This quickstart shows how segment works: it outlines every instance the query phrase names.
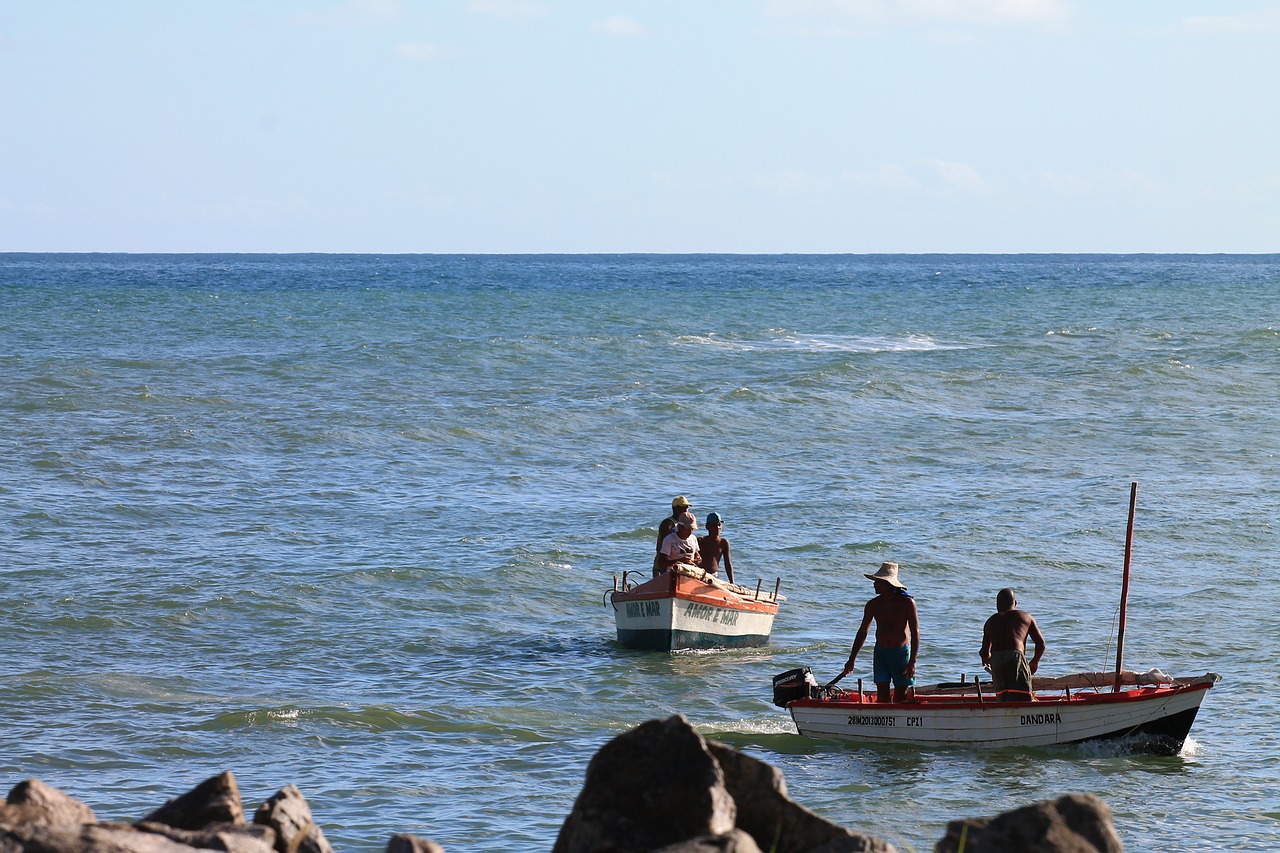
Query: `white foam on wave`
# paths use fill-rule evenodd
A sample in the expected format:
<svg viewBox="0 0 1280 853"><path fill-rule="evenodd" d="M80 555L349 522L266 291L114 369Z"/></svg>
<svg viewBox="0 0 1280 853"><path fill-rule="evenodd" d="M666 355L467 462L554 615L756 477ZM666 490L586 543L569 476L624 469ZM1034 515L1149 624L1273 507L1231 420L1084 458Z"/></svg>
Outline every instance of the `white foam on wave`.
<svg viewBox="0 0 1280 853"><path fill-rule="evenodd" d="M732 728L725 726L725 731L736 731L751 735L796 735L795 725L785 710L767 717L761 717L737 721Z"/></svg>
<svg viewBox="0 0 1280 853"><path fill-rule="evenodd" d="M765 351L879 353L884 352L938 351L972 348L974 345L939 341L927 335L909 335L898 337L815 334L809 335L778 333L777 337L753 340L745 339L728 339L711 336L684 336L679 339L682 343L714 347L729 350L754 352Z"/></svg>
<svg viewBox="0 0 1280 853"><path fill-rule="evenodd" d="M719 739L730 735L747 736L772 736L779 735L796 736L795 726L790 717L785 711L780 711L776 714L750 718L694 723L694 728L705 737Z"/></svg>
<svg viewBox="0 0 1280 853"><path fill-rule="evenodd" d="M1151 735L1140 734L1105 740L1090 741L1066 745L1064 748L1076 754L1091 758L1112 758L1149 755L1153 739ZM1189 736L1177 754L1179 758L1186 759L1194 757L1201 745Z"/></svg>

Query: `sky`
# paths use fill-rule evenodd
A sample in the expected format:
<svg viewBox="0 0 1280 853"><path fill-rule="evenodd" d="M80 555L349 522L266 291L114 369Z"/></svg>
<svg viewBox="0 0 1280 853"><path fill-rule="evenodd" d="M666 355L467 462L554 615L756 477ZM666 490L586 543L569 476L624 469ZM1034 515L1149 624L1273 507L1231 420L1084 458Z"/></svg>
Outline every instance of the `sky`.
<svg viewBox="0 0 1280 853"><path fill-rule="evenodd" d="M1280 252L1280 0L429 0L0 0L0 252L655 253L1263 253Z"/></svg>

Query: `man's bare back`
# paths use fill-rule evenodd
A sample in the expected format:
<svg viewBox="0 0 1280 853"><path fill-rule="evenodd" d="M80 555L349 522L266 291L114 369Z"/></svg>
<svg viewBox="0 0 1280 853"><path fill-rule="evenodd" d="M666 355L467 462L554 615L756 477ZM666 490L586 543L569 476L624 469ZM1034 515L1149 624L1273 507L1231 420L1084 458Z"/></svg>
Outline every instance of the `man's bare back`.
<svg viewBox="0 0 1280 853"><path fill-rule="evenodd" d="M1037 672L1039 662L1046 649L1044 638L1036 621L1030 613L1017 608L1017 602L1011 589L1001 589L997 597L997 612L988 618L984 626L982 646L979 653L980 659L985 666L990 664L993 654L1000 652L1017 652L1025 656L1025 644L1029 637L1037 649L1029 663L1031 673Z"/></svg>
<svg viewBox="0 0 1280 853"><path fill-rule="evenodd" d="M990 637L990 651L1007 651L1012 650L1025 653L1025 641L1036 620L1027 612L1019 609L1013 609L994 614L987 621L984 627L984 636Z"/></svg>

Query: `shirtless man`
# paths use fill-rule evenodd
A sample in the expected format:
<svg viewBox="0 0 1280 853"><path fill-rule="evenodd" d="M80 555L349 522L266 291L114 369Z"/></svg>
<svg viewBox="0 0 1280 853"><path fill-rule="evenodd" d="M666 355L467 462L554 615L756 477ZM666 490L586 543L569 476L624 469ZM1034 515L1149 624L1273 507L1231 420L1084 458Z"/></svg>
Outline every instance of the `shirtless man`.
<svg viewBox="0 0 1280 853"><path fill-rule="evenodd" d="M913 686L920 640L918 625L918 614L915 602L898 579L898 563L885 562L876 573L864 575L873 581L877 596L865 604L863 619L855 638L850 655L840 678L853 671L856 658L867 638L870 624L874 620L876 624L875 644L873 650L873 675L877 688L877 701L890 702L889 682L894 684L894 701L902 702L907 700L909 688Z"/></svg>
<svg viewBox="0 0 1280 853"><path fill-rule="evenodd" d="M991 674L998 701L1030 701L1034 699L1031 676L1037 671L1039 662L1046 649L1044 638L1034 618L1027 612L1019 609L1012 589L1006 588L999 591L997 598L997 612L986 621L980 655L981 663ZM1025 657L1025 643L1028 636L1037 648L1029 663Z"/></svg>
<svg viewBox="0 0 1280 853"><path fill-rule="evenodd" d="M707 535L699 538L699 548L702 558L702 568L709 573L717 574L721 557L723 557L729 583L735 583L730 553L730 541L720 536L723 523L718 513L712 512L706 516Z"/></svg>

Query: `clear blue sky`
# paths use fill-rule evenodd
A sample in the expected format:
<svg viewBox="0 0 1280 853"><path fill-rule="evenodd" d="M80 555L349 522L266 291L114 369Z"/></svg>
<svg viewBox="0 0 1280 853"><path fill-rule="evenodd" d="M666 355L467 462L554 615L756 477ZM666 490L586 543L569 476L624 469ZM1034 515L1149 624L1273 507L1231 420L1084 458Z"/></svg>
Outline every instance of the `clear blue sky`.
<svg viewBox="0 0 1280 853"><path fill-rule="evenodd" d="M0 251L501 252L1280 252L1280 2L1271 0L958 0L315 0L0 0Z"/></svg>

